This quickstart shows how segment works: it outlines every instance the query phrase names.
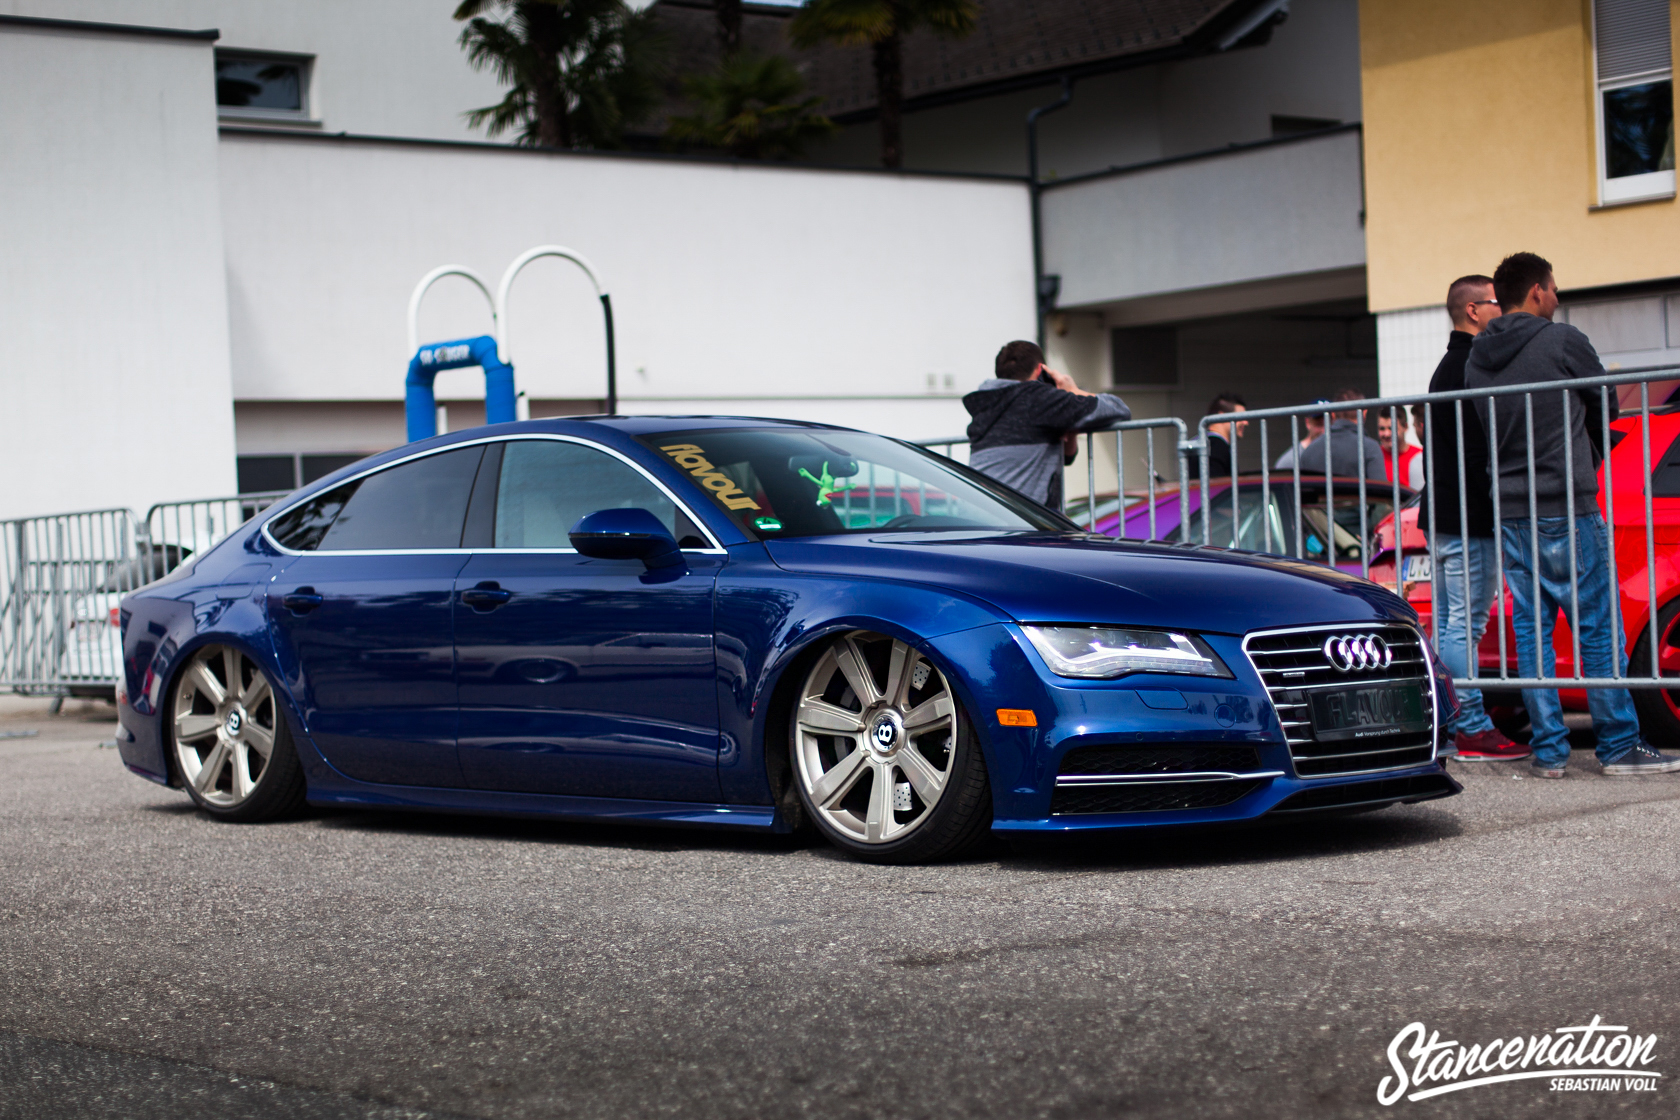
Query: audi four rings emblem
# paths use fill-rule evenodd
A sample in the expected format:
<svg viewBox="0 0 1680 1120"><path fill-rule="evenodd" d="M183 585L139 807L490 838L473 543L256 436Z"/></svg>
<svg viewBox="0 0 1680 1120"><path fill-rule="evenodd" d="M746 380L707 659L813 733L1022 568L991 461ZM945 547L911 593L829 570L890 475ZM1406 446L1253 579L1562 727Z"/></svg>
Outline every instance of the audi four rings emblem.
<svg viewBox="0 0 1680 1120"><path fill-rule="evenodd" d="M1327 639L1323 647L1323 653L1332 667L1343 672L1388 668L1393 660L1393 651L1381 636L1367 634L1335 636Z"/></svg>

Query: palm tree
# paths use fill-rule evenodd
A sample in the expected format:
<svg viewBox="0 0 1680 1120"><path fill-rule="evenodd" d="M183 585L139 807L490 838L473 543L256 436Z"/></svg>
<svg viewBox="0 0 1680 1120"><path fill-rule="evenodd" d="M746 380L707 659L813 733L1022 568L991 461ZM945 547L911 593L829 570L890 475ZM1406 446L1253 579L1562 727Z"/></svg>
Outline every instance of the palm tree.
<svg viewBox="0 0 1680 1120"><path fill-rule="evenodd" d="M647 116L659 103L660 48L648 12L634 12L621 0L461 0L453 18L467 22L460 39L474 68L490 68L509 91L500 103L468 112L468 123L493 137L515 129L521 144L550 148L614 148L622 146L625 129Z"/></svg>
<svg viewBox="0 0 1680 1120"><path fill-rule="evenodd" d="M902 167L903 37L923 27L953 38L969 34L975 28L978 6L975 0L809 0L791 20L790 36L795 45L806 49L826 43L871 47L877 88L882 164L890 168Z"/></svg>
<svg viewBox="0 0 1680 1120"><path fill-rule="evenodd" d="M725 149L738 157L754 159L783 159L801 155L807 141L830 134L837 126L816 111L822 99L818 96L802 97L804 82L794 65L784 57L736 53L726 57L716 71L684 81L685 94L699 106L694 115L673 117L666 133L671 140Z"/></svg>

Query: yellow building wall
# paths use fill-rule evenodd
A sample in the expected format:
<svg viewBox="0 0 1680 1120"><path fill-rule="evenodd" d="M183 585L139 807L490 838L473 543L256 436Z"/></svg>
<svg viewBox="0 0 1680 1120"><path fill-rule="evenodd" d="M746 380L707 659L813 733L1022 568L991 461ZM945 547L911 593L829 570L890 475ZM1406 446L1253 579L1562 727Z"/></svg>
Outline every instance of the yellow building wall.
<svg viewBox="0 0 1680 1120"><path fill-rule="evenodd" d="M1372 312L1440 304L1452 279L1467 273L1491 273L1502 257L1518 250L1534 251L1552 261L1559 286L1567 290L1680 275L1680 207L1671 199L1598 208L1590 1L1586 0L1493 0L1468 6L1458 0L1360 0L1369 301ZM1672 0L1671 30L1680 27L1680 0Z"/></svg>

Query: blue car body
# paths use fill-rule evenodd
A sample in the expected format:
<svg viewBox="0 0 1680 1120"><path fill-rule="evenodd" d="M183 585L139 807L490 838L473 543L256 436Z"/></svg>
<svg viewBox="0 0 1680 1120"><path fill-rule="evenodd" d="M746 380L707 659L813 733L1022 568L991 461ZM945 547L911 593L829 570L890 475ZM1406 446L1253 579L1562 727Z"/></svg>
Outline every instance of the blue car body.
<svg viewBox="0 0 1680 1120"><path fill-rule="evenodd" d="M971 718L991 782L994 829L1050 831L1239 821L1299 809L1348 809L1456 794L1435 752L1455 702L1409 606L1377 584L1279 556L1110 539L1080 531L864 533L756 541L710 504L696 481L637 437L701 428L841 429L743 418L618 417L495 425L424 440L349 466L272 507L175 572L123 599L119 751L133 773L179 787L168 739L170 684L195 649L212 642L242 650L274 680L314 804L785 829L793 816L775 781L786 759L791 677L832 636L861 629L899 638L936 662ZM585 440L631 460L677 495L718 546L685 551L686 567L675 577L570 553L447 548L410 554L288 553L264 529L279 513L368 470L442 447L546 435ZM1274 658L1270 693L1256 639L1285 644L1312 650L1327 636L1380 631L1415 643L1430 726L1410 753L1362 763L1301 764ZM1072 679L1052 673L1021 627L1025 623L1073 623L1193 631L1219 655L1229 678L1139 672L1117 679ZM1166 746L1206 748L1252 760L1177 773L1102 769L1103 751ZM492 584L510 590L518 607L485 614L463 606L463 593ZM284 603L305 587L321 607L298 617ZM1033 712L1037 726L1004 725L999 710ZM1196 782L1211 796L1182 796ZM567 644L568 627L589 637Z"/></svg>

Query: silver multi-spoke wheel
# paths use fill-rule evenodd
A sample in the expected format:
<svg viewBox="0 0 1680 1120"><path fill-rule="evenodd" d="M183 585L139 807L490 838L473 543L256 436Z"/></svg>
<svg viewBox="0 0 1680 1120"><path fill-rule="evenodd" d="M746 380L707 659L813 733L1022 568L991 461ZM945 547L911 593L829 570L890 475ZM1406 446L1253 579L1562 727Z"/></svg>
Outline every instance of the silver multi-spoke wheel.
<svg viewBox="0 0 1680 1120"><path fill-rule="evenodd" d="M810 806L832 830L863 844L878 845L902 839L925 822L950 788L958 741L958 709L945 678L934 664L902 641L868 633L854 633L838 639L824 651L805 679L796 707L794 756L797 779Z"/></svg>
<svg viewBox="0 0 1680 1120"><path fill-rule="evenodd" d="M271 685L259 666L241 652L230 647L210 646L196 652L179 678L174 699L173 724L176 761L184 781L190 784L198 799L212 807L227 809L238 807L252 796L275 754L278 714Z"/></svg>

